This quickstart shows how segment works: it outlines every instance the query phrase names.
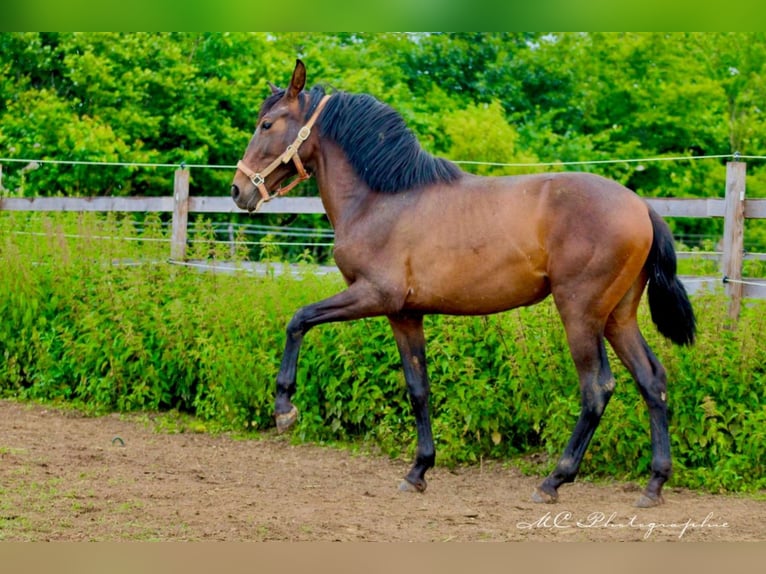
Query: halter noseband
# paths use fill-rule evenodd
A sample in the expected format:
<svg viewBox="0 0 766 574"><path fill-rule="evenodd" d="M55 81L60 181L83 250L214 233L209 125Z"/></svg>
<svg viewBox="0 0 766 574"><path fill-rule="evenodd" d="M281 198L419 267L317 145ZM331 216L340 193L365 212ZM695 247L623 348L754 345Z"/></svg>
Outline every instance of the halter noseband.
<svg viewBox="0 0 766 574"><path fill-rule="evenodd" d="M255 211L259 210L262 204L287 193L300 183L311 177L306 171L297 153L299 148L309 137L313 126L327 101L331 96L326 94L320 102L308 122L300 129L296 138L291 144L287 146L286 150L270 164L260 172L253 172L241 159L237 164L237 169L243 172L260 192L261 198L256 205ZM271 195L265 185L265 179L280 165L293 160L298 173L295 179L285 186L278 189Z"/></svg>

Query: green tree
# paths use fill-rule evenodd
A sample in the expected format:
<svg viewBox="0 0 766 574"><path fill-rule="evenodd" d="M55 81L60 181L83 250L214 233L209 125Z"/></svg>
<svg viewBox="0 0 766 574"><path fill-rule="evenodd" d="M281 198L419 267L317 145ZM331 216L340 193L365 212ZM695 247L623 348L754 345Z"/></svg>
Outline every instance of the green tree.
<svg viewBox="0 0 766 574"><path fill-rule="evenodd" d="M428 151L458 160L493 161L527 158L562 164L562 168L594 171L618 180L645 196L722 196L725 160L611 163L616 159L766 153L764 121L766 33L45 33L0 33L0 157L100 162L235 165L251 134L258 107L269 91L267 80L284 86L297 56L308 62L309 86L320 82L345 91L370 93L399 110ZM169 194L171 177L168 168L97 167L43 164L41 168L16 162L4 165L4 188L27 194ZM228 194L232 170L192 169L192 194ZM748 195L766 197L766 173L757 161L748 168ZM674 223L680 231L705 234L716 224L703 220ZM316 194L310 183L301 187L298 194ZM591 160L611 160L607 164L567 164Z"/></svg>
<svg viewBox="0 0 766 574"><path fill-rule="evenodd" d="M505 175L528 172L530 168L489 165L493 163L536 163L538 158L518 148L518 133L505 119L500 103L496 101L489 104L470 104L467 108L448 113L444 118L444 133L452 140L447 156L456 161L473 158L481 158L486 164L467 165L463 166L467 170L482 175Z"/></svg>

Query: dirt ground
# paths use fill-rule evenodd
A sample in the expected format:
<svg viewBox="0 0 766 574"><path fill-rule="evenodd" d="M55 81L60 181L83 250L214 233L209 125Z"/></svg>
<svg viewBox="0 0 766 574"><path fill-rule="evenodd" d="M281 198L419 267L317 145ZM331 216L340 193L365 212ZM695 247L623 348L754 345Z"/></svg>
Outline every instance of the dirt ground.
<svg viewBox="0 0 766 574"><path fill-rule="evenodd" d="M289 438L265 432L261 439L236 440L229 436L187 432L164 433L151 417L84 417L80 413L0 400L0 541L123 541L128 540L195 541L766 541L766 500L763 495L752 497L705 495L677 488L666 488L666 505L652 509L633 508L640 487L617 482L608 485L579 482L562 487L558 504L541 506L530 501L531 493L542 477L524 477L517 469L499 464L486 464L454 471L438 467L429 472L429 489L423 494L399 492L398 486L410 463L323 447L290 444Z"/></svg>

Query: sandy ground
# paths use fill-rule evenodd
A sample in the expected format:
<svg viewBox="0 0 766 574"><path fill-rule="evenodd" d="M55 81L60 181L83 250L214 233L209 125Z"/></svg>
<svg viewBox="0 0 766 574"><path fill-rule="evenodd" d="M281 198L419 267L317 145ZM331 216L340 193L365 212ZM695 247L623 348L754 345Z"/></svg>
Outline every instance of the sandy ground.
<svg viewBox="0 0 766 574"><path fill-rule="evenodd" d="M584 481L562 487L557 505L538 505L529 498L542 477L525 477L515 468L497 463L453 470L438 467L429 472L429 489L423 494L398 492L398 486L410 463L311 445L292 445L288 437L265 432L261 438L248 440L191 432L163 433L151 417L85 417L76 412L0 400L0 541L148 541L736 541L766 541L766 500L764 496L748 497L701 494L678 488L666 488L666 505L652 509L634 508L640 488L631 483L593 484Z"/></svg>

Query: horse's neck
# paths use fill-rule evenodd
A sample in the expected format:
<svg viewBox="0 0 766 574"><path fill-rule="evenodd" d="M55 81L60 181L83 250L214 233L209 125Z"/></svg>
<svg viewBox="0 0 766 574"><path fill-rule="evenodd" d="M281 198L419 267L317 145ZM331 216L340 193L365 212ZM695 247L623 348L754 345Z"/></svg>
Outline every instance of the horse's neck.
<svg viewBox="0 0 766 574"><path fill-rule="evenodd" d="M322 147L316 168L316 178L323 205L330 221L337 234L343 232L347 225L351 224L356 217L365 211L372 194L368 187L357 174L340 148L332 143L325 143Z"/></svg>

